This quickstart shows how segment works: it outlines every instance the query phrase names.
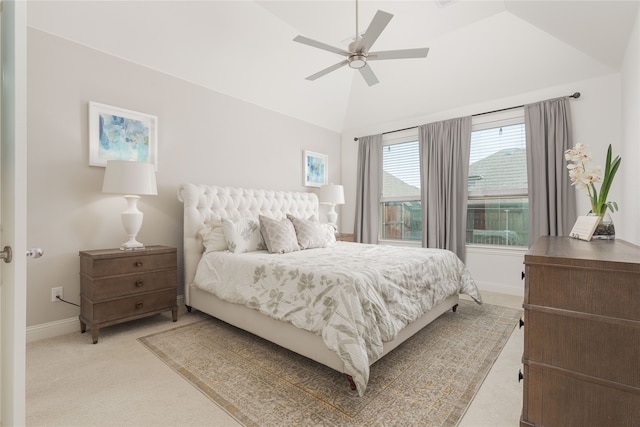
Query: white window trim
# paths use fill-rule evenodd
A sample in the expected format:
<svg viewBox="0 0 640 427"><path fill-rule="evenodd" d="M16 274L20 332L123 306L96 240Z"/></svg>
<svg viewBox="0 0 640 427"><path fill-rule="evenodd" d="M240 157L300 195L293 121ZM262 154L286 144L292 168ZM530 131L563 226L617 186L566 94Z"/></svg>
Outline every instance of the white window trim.
<svg viewBox="0 0 640 427"><path fill-rule="evenodd" d="M524 107L516 108L505 111L475 116L472 117L472 132L474 131L487 129L499 126L506 126L520 123L524 123Z"/></svg>
<svg viewBox="0 0 640 427"><path fill-rule="evenodd" d="M472 116L472 132L502 126L507 126L517 124L524 123L524 107L520 107L499 112L476 116ZM510 246L488 245L473 243L464 243L468 253L499 254L511 253L516 254L525 253L529 248L521 246ZM484 192L478 191L468 191L467 200L476 200L502 198L509 198L528 197L528 189L514 189L512 190L485 190Z"/></svg>
<svg viewBox="0 0 640 427"><path fill-rule="evenodd" d="M388 202L421 202L421 197L408 196L396 197L384 197L380 194L380 203L381 219L378 232L378 243L382 243L392 245L414 246L421 247L421 241L397 239L382 238L384 224L382 220L382 204ZM418 126L414 128L406 129L401 131L391 132L387 134L383 134L382 149L387 146L411 142L419 140L419 133Z"/></svg>
<svg viewBox="0 0 640 427"><path fill-rule="evenodd" d="M468 198L476 200L481 199L509 198L528 197L528 189L516 188L518 189L506 190L495 190L473 191L468 191Z"/></svg>

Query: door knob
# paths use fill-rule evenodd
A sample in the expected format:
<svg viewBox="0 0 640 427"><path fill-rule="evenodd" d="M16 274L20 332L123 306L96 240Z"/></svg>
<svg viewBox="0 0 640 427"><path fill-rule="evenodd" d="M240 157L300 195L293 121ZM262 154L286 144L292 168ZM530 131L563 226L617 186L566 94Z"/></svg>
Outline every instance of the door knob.
<svg viewBox="0 0 640 427"><path fill-rule="evenodd" d="M31 248L26 251L26 255L29 257L35 258L39 258L43 256L44 252L42 248Z"/></svg>
<svg viewBox="0 0 640 427"><path fill-rule="evenodd" d="M0 250L0 259L1 259L6 263L10 263L12 260L12 250L10 246L5 246L1 252Z"/></svg>

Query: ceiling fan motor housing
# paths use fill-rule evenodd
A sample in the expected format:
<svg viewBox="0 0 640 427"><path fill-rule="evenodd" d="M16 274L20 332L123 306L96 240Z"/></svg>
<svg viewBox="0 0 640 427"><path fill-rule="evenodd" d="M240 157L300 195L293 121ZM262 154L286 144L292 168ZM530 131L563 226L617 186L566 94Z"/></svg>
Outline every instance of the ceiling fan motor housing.
<svg viewBox="0 0 640 427"><path fill-rule="evenodd" d="M353 54L348 59L350 68L357 69L363 68L366 64L366 55L362 54Z"/></svg>

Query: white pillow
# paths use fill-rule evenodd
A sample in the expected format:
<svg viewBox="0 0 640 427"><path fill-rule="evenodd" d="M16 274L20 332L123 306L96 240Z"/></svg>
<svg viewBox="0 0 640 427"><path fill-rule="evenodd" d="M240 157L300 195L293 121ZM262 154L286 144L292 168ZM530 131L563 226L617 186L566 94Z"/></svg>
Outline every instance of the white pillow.
<svg viewBox="0 0 640 427"><path fill-rule="evenodd" d="M296 251L300 250L298 243L294 227L290 220L286 218L279 220L272 219L264 216L259 216L261 231L268 250L271 253L284 253Z"/></svg>
<svg viewBox="0 0 640 427"><path fill-rule="evenodd" d="M294 226L297 239L300 249L305 249L325 247L327 243L327 237L326 237L321 223L311 219L298 218L288 214L287 216Z"/></svg>
<svg viewBox="0 0 640 427"><path fill-rule="evenodd" d="M205 249L205 253L216 251L220 251L228 249L228 246L224 234L221 221L218 220L211 223L210 226L203 228L198 232L203 242Z"/></svg>
<svg viewBox="0 0 640 427"><path fill-rule="evenodd" d="M322 229L326 240L324 241L326 242L324 247L333 247L336 243L336 232L335 228L331 225L327 223L323 223L322 225Z"/></svg>
<svg viewBox="0 0 640 427"><path fill-rule="evenodd" d="M222 227L229 251L235 253L243 253L267 249L261 234L258 220L254 218L240 218L232 219L224 218L222 221Z"/></svg>

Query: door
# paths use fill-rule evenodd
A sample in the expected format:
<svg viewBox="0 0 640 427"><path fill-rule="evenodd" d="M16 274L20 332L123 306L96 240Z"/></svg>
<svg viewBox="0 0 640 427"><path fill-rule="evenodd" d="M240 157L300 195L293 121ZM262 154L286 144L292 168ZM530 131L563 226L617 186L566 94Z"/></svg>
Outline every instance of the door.
<svg viewBox="0 0 640 427"><path fill-rule="evenodd" d="M19 0L4 0L0 5L1 21L1 67L2 71L0 137L0 249L6 246L12 247L13 258L10 263L0 262L0 423L4 426L16 426L25 425L25 363L26 341L26 165L26 78L26 2Z"/></svg>

